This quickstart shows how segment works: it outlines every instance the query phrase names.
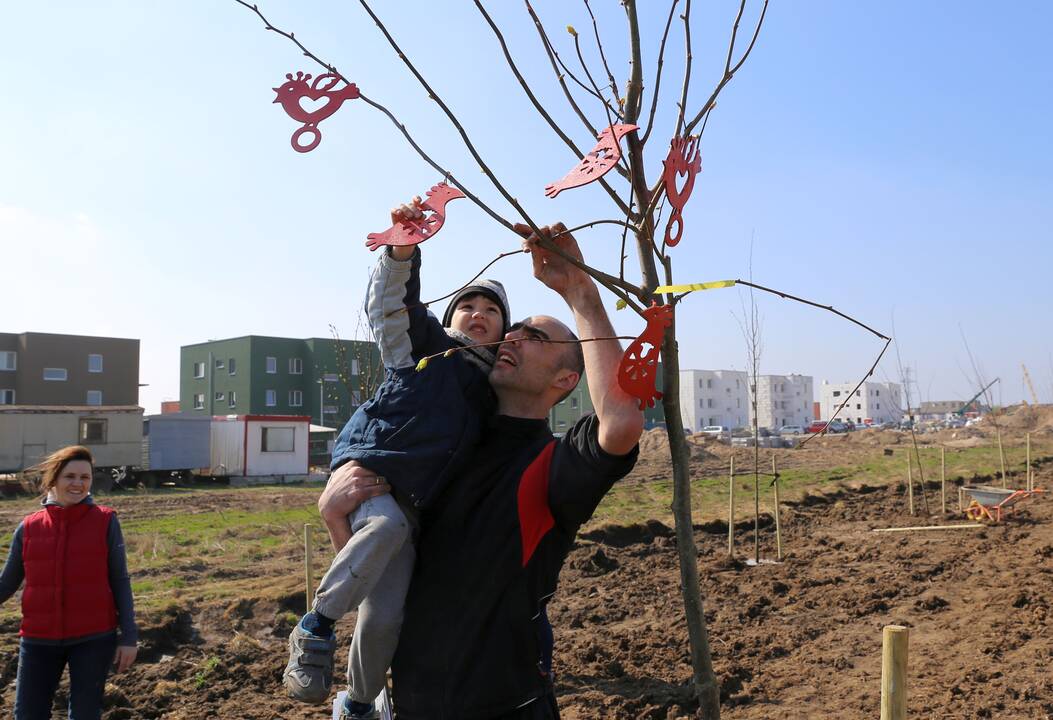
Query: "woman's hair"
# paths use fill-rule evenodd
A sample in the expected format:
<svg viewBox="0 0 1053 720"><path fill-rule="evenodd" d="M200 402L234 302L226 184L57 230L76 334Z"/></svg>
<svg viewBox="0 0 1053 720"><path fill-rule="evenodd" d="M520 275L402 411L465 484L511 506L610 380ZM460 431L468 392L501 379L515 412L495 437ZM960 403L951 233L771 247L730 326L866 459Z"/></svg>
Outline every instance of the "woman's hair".
<svg viewBox="0 0 1053 720"><path fill-rule="evenodd" d="M83 446L75 445L62 448L50 454L40 463L33 468L41 473L40 489L45 494L54 487L61 473L67 464L72 461L83 460L88 462L94 471L94 460L90 450Z"/></svg>

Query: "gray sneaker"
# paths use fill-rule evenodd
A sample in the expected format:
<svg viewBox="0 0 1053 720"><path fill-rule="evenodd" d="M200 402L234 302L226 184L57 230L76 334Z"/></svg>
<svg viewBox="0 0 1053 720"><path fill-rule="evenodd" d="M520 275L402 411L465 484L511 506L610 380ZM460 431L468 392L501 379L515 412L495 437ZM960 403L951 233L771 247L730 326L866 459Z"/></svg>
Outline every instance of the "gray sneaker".
<svg viewBox="0 0 1053 720"><path fill-rule="evenodd" d="M283 675L283 683L291 697L303 702L316 704L324 702L330 694L336 645L335 636L324 638L313 635L297 623L289 637L289 660Z"/></svg>

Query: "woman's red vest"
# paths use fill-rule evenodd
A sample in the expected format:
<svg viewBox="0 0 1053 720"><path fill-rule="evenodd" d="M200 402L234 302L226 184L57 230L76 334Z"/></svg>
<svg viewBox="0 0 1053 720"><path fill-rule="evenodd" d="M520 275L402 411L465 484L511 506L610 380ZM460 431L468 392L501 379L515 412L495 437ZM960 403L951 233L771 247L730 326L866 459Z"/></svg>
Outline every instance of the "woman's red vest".
<svg viewBox="0 0 1053 720"><path fill-rule="evenodd" d="M25 584L22 597L22 619L20 635L31 638L52 640L71 639L116 630L117 614L108 574L108 545L107 538L112 509L82 502L65 508L58 505L48 505L24 519L22 538L22 557L25 574Z"/></svg>

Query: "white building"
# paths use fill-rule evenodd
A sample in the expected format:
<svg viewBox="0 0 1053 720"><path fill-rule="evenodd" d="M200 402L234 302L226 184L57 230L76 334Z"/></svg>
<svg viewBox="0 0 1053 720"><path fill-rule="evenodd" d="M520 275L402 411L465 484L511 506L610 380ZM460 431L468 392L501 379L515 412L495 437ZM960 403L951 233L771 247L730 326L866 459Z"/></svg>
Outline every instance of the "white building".
<svg viewBox="0 0 1053 720"><path fill-rule="evenodd" d="M706 426L724 426L732 429L747 426L749 420L747 375L744 371L721 370L681 370L680 375L680 401L684 427L696 433Z"/></svg>
<svg viewBox="0 0 1053 720"><path fill-rule="evenodd" d="M758 426L775 430L785 425L798 425L804 427L810 424L813 418L813 380L811 376L792 375L758 375L757 402ZM750 417L752 420L752 407L750 407Z"/></svg>
<svg viewBox="0 0 1053 720"><path fill-rule="evenodd" d="M863 424L901 421L903 413L903 406L900 383L865 382L853 393L856 383L846 383L834 384L824 381L820 388L820 412L823 420L829 420L837 408L847 399L847 403L838 415L839 419L850 420L858 425Z"/></svg>

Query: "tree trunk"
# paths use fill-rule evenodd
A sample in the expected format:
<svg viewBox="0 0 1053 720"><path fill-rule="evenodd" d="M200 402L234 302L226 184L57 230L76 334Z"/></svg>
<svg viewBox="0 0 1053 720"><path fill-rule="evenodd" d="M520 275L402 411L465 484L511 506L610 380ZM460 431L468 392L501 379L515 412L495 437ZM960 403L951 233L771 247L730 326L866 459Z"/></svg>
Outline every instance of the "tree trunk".
<svg viewBox="0 0 1053 720"><path fill-rule="evenodd" d="M679 394L679 361L674 324L666 330L662 348L663 368L663 406L673 471L673 511L681 577L681 589L689 636L694 688L703 720L720 720L719 691L713 669L699 582L697 551L693 535L690 487L689 453L684 433Z"/></svg>

